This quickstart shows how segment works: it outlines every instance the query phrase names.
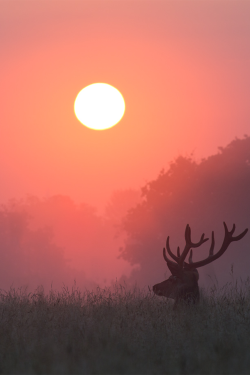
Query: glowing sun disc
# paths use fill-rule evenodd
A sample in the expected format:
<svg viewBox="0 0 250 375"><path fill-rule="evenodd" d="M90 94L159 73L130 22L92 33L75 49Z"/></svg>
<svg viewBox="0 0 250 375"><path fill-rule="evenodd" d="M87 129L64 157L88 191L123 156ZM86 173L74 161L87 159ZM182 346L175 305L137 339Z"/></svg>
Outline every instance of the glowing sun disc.
<svg viewBox="0 0 250 375"><path fill-rule="evenodd" d="M75 114L78 120L84 125L89 128L97 130L102 130L107 129L114 126L120 121L124 114L125 110L125 102L123 97L121 93L114 87L108 84L104 83L94 83L82 89L78 94L75 100L74 107Z"/></svg>

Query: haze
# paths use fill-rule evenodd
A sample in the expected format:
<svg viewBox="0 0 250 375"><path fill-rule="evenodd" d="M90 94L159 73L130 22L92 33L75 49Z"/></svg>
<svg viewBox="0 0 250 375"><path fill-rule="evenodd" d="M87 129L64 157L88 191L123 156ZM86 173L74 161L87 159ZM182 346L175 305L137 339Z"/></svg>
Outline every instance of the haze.
<svg viewBox="0 0 250 375"><path fill-rule="evenodd" d="M116 259L119 254L118 248L124 245L124 232L117 240L113 238L118 229L111 229L129 209L140 202L140 189L148 182L157 178L162 168L168 169L169 163L180 155L187 157L191 155L197 161L217 153L219 146L225 147L236 137L241 139L249 133L250 115L250 47L250 2L246 1L124 1L45 1L2 0L0 4L0 34L1 56L0 64L1 100L0 123L1 127L0 148L0 168L1 180L0 201L5 205L12 197L18 200L18 211L21 207L31 214L30 227L36 230L40 226L52 226L55 243L64 249L66 256L71 258L71 265L85 272L86 279L96 282L114 279L131 271L131 265L123 259ZM96 82L103 82L113 85L122 93L126 103L126 112L119 124L105 131L97 132L82 126L75 117L73 106L76 95L83 87ZM90 210L89 217L96 217L97 224L78 217L89 206L97 208L95 213ZM58 201L64 215L72 213L71 220L60 216L53 202ZM93 230L94 236L81 234L80 223ZM116 218L110 218L113 206L119 207ZM109 229L101 222L109 218ZM26 201L27 196L33 196L32 204ZM98 242L93 241L98 232ZM9 277L6 286L12 282Z"/></svg>

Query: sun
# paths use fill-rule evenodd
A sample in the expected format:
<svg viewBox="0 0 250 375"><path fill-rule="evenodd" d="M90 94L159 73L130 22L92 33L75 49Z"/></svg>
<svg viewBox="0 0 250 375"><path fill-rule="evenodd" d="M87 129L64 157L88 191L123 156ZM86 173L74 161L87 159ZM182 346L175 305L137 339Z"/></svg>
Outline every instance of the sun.
<svg viewBox="0 0 250 375"><path fill-rule="evenodd" d="M87 86L80 91L77 96L74 103L74 111L77 118L82 124L89 128L97 130L102 130L110 128L117 124L123 116L125 111L125 102L123 97L121 93L114 87L106 83L94 83Z"/></svg>

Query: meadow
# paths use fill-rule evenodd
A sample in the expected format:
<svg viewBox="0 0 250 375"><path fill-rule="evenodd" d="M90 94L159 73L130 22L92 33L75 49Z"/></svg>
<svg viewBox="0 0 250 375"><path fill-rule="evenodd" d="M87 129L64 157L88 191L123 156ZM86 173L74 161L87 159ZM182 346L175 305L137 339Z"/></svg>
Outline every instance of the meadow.
<svg viewBox="0 0 250 375"><path fill-rule="evenodd" d="M216 286L202 292L200 304L193 306L180 305L174 310L170 300L154 296L150 290L130 289L116 283L112 287L104 289L99 288L94 291L81 291L74 286L71 290L65 287L59 292L51 290L47 295L41 287L31 294L21 289L16 290L12 288L8 291L1 291L0 300L0 373L5 374L239 374L250 374L250 280L229 283L222 288Z"/></svg>

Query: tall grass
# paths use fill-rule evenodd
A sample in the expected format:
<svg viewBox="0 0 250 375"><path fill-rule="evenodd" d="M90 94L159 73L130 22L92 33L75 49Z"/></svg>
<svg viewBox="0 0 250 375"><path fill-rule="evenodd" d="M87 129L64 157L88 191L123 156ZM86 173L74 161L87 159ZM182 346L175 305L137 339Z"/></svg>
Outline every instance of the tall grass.
<svg viewBox="0 0 250 375"><path fill-rule="evenodd" d="M51 291L46 295L41 287L30 295L23 290L11 289L0 294L0 373L5 374L212 374L250 374L250 281L245 282L227 284L222 290L215 287L203 293L199 305L193 306L180 305L173 311L173 302L155 296L149 291L143 291L136 288L129 290L122 286L115 284L112 288L98 289L94 292L87 291L81 292L74 287L71 291L65 288L60 292Z"/></svg>

